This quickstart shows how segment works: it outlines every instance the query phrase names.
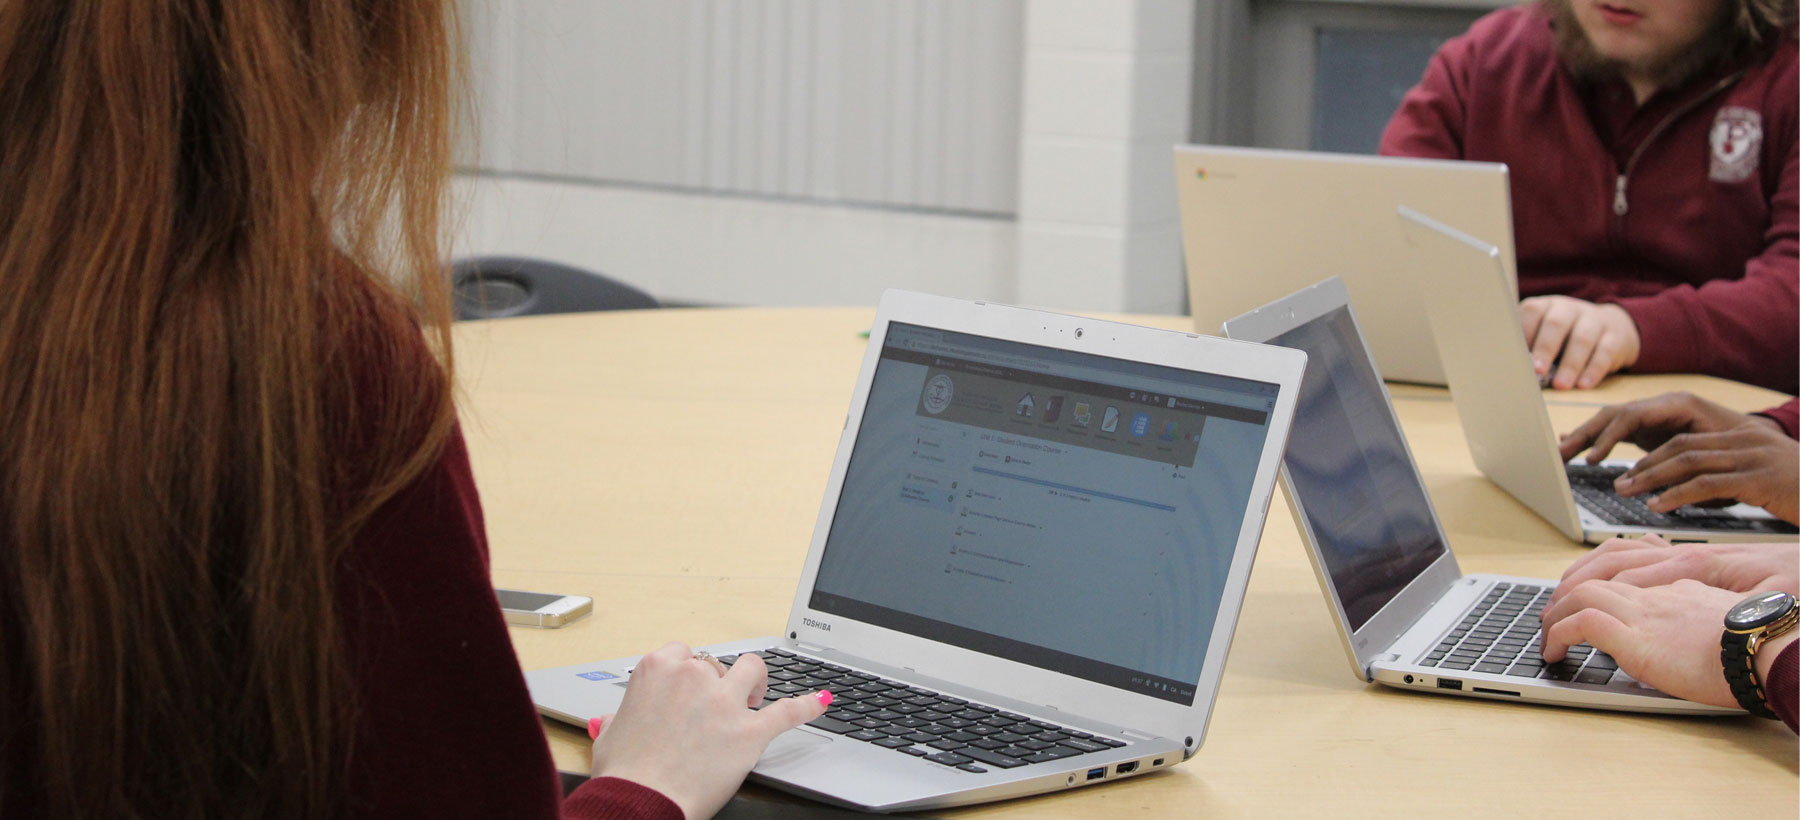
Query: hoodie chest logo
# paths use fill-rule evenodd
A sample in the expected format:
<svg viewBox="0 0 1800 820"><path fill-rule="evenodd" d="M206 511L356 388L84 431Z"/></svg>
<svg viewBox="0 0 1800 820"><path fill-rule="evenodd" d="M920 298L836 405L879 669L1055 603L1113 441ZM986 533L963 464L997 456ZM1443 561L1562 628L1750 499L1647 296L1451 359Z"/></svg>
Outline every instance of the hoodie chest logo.
<svg viewBox="0 0 1800 820"><path fill-rule="evenodd" d="M1709 178L1713 181L1723 183L1736 183L1750 178L1757 170L1763 131L1759 112L1739 106L1725 106L1719 110L1709 135L1711 157Z"/></svg>

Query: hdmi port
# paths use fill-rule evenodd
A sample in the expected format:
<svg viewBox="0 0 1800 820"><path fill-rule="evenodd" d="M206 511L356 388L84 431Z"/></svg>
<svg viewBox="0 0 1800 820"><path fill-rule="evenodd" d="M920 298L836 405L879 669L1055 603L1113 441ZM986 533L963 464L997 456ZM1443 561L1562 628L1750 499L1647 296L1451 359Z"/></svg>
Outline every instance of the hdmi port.
<svg viewBox="0 0 1800 820"><path fill-rule="evenodd" d="M1134 761L1117 764L1116 774L1121 775L1128 774L1136 771L1138 767L1138 762Z"/></svg>

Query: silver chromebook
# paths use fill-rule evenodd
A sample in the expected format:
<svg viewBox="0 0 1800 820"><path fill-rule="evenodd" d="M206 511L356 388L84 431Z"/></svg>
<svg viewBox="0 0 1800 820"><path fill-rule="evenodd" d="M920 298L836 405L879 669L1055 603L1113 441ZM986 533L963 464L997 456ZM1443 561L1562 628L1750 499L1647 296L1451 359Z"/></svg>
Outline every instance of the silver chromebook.
<svg viewBox="0 0 1800 820"><path fill-rule="evenodd" d="M1365 315L1368 339L1384 379L1442 385L1445 377L1410 282L1395 268L1406 256L1404 243L1390 222L1396 205L1422 208L1499 247L1507 271L1512 270L1512 228L1507 169L1504 164L1213 146L1179 146L1174 155L1191 313L1200 332L1213 333L1226 320L1335 274L1341 277Z"/></svg>
<svg viewBox="0 0 1800 820"><path fill-rule="evenodd" d="M1412 257L1401 278L1411 282L1429 319L1471 454L1484 475L1572 539L1596 544L1616 536L1629 537L1655 533L1677 541L1760 541L1793 539L1797 529L1758 507L1741 504L1720 508L1688 506L1664 515L1647 509L1641 497L1624 499L1612 490L1612 480L1634 462L1616 459L1589 466L1584 459L1562 462L1557 441L1519 326L1514 300L1498 248L1403 206L1397 214Z"/></svg>
<svg viewBox="0 0 1800 820"><path fill-rule="evenodd" d="M1307 373L1281 473L1282 486L1358 677L1416 691L1606 709L1706 714L1742 713L1670 697L1635 681L1605 655L1585 645L1571 649L1569 658L1551 666L1541 658L1539 614L1557 583L1551 580L1461 573L1403 435L1342 281L1333 278L1226 323L1229 337L1298 348L1308 355Z"/></svg>
<svg viewBox="0 0 1800 820"><path fill-rule="evenodd" d="M726 660L757 651L771 668L772 698L829 688L837 697L826 717L777 738L750 774L756 781L822 801L880 812L953 806L1074 788L1156 772L1186 760L1201 747L1264 520L1306 357L1295 351L1002 306L889 291L881 301L793 606L782 635L703 648ZM542 714L579 725L618 709L636 657L527 672L533 699Z"/></svg>

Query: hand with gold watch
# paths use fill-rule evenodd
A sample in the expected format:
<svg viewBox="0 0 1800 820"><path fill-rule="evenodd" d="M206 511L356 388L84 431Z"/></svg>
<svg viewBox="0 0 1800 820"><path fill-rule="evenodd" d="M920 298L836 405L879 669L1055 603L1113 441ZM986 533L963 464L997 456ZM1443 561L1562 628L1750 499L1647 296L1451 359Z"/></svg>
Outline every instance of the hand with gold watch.
<svg viewBox="0 0 1800 820"><path fill-rule="evenodd" d="M1791 593L1775 591L1758 593L1743 600L1727 612L1721 642L1721 659L1726 681L1738 703L1753 715L1773 719L1778 716L1767 705L1764 676L1774 653L1768 650L1769 644L1786 635L1800 623L1800 604Z"/></svg>

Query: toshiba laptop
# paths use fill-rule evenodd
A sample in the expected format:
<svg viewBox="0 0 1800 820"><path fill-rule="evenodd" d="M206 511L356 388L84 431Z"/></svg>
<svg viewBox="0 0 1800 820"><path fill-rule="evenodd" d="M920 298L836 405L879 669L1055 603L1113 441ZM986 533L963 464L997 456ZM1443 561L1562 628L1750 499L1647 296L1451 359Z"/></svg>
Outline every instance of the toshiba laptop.
<svg viewBox="0 0 1800 820"><path fill-rule="evenodd" d="M1408 204L1442 216L1447 222L1498 245L1511 272L1513 236L1507 170L1503 164L1204 146L1176 147L1175 159L1191 313L1200 332L1213 334L1224 321L1307 286L1330 274L1342 277L1364 313L1369 339L1384 379L1438 385L1445 383L1426 320L1406 279L1396 267L1406 257L1403 241L1390 222L1396 205Z"/></svg>
<svg viewBox="0 0 1800 820"><path fill-rule="evenodd" d="M1306 357L1295 351L997 305L889 291L881 301L793 606L781 635L704 648L727 661L757 651L771 668L771 698L829 689L837 698L823 718L777 738L754 768L752 779L826 802L882 812L951 806L1079 787L1166 769L1193 755L1202 743L1274 483ZM542 714L579 725L618 709L635 657L527 673L533 699Z"/></svg>
<svg viewBox="0 0 1800 820"><path fill-rule="evenodd" d="M1226 323L1230 337L1293 347L1308 355L1307 372L1281 474L1282 486L1357 675L1366 680L1420 691L1606 709L1728 714L1740 712L1674 698L1635 682L1609 657L1584 645L1571 648L1566 660L1550 666L1540 657L1540 615L1556 581L1492 575L1464 575L1456 563L1403 434L1342 280L1333 278Z"/></svg>
<svg viewBox="0 0 1800 820"><path fill-rule="evenodd" d="M1633 463L1624 459L1589 465L1584 458L1564 464L1527 347L1523 343L1514 298L1497 248L1404 206L1399 218L1412 260L1403 278L1412 281L1430 321L1473 459L1486 476L1572 539L1598 544L1611 537L1655 533L1676 541L1762 541L1793 538L1797 529L1757 507L1740 504L1722 508L1687 506L1667 514L1650 511L1643 495L1624 498L1613 492L1613 481Z"/></svg>

